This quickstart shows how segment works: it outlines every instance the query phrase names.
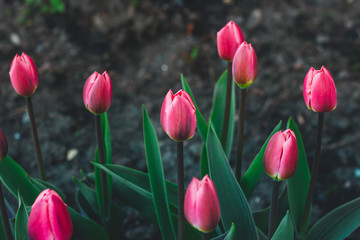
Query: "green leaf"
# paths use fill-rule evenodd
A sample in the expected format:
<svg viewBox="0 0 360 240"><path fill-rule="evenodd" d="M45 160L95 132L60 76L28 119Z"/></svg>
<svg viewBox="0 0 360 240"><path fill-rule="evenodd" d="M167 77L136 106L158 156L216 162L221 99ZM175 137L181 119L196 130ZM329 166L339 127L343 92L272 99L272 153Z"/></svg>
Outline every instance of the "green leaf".
<svg viewBox="0 0 360 240"><path fill-rule="evenodd" d="M206 174L209 174L208 159L207 153L206 146L204 143L202 146L200 158L200 175L202 179Z"/></svg>
<svg viewBox="0 0 360 240"><path fill-rule="evenodd" d="M40 192L40 191L36 189L30 181L28 177L26 172L12 159L7 155L4 159L0 161L0 176L1 180L6 188L13 194L13 196L17 198L18 194L18 191L20 191L25 204L28 206L31 206Z"/></svg>
<svg viewBox="0 0 360 240"><path fill-rule="evenodd" d="M23 201L27 206L31 206L40 192L39 190L35 188L29 179L26 172L13 160L7 155L0 163L0 174L1 180L6 188L17 198L17 192L20 191ZM68 207L69 212L73 223L74 231L81 239L93 240L104 239L104 240L108 239L107 235L104 229L94 222L82 216L74 210L72 208Z"/></svg>
<svg viewBox="0 0 360 240"><path fill-rule="evenodd" d="M205 143L207 137L208 127L208 126L201 113L197 105L194 97L190 87L186 80L186 79L182 73L181 75L181 79L183 90L185 90L191 97L196 108L197 123L197 127L199 134Z"/></svg>
<svg viewBox="0 0 360 240"><path fill-rule="evenodd" d="M118 200L127 205L132 207L141 212L144 217L157 224L157 218L154 209L154 205L150 190L150 183L147 174L133 169L118 165L104 165L93 163L97 167L102 169L112 175L113 183L113 195L118 198ZM177 185L167 181L166 184L169 197L169 201L173 207L171 214L174 226L177 226ZM201 235L194 231L189 224L185 224L185 239L190 239L192 240L201 239ZM171 201L173 198L173 204Z"/></svg>
<svg viewBox="0 0 360 240"><path fill-rule="evenodd" d="M211 239L214 240L233 240L237 239L235 237L235 225L233 222L232 225L230 229L225 233L217 237Z"/></svg>
<svg viewBox="0 0 360 240"><path fill-rule="evenodd" d="M258 239L258 236L250 208L246 199L237 181L229 164L220 142L216 135L214 128L211 126L209 130L207 142L207 146L209 162L210 173L216 189L219 201L221 212L221 218L225 229L229 229L233 222L236 226L235 235L235 239L245 239L247 240Z"/></svg>
<svg viewBox="0 0 360 240"><path fill-rule="evenodd" d="M77 198L78 204L87 215L99 223L101 222L101 216L99 212L98 211L98 207L97 203L96 192L91 188L81 181L80 181L74 177L73 176L73 180L78 187L79 191L78 195L77 193Z"/></svg>
<svg viewBox="0 0 360 240"><path fill-rule="evenodd" d="M295 231L299 232L305 206L308 188L310 180L310 173L307 160L305 151L301 135L299 130L295 122L290 118L289 119L287 124L287 128L289 128L295 133L297 141L299 155L297 168L295 174L288 181L287 179L288 196L290 211L293 221L294 221ZM300 233L301 236L304 233Z"/></svg>
<svg viewBox="0 0 360 240"><path fill-rule="evenodd" d="M335 240L344 239L353 231L360 226L360 198L357 198L345 204L338 207L330 212L320 219L310 230L306 236L304 240Z"/></svg>
<svg viewBox="0 0 360 240"><path fill-rule="evenodd" d="M82 216L73 209L68 206L68 210L72 220L73 226L73 231L74 237L76 236L80 239L93 240L97 240L101 239L104 240L108 240L108 236L105 230L105 229L95 222L89 219Z"/></svg>
<svg viewBox="0 0 360 240"><path fill-rule="evenodd" d="M27 240L28 238L27 231L28 217L28 213L26 209L26 207L21 197L20 192L18 194L18 199L19 205L18 210L16 214L15 223L15 240Z"/></svg>
<svg viewBox="0 0 360 240"><path fill-rule="evenodd" d="M107 165L103 165L113 174L119 176L124 179L137 186L140 187L149 192L151 192L151 189L148 174L128 167L114 164L105 164ZM174 182L166 181L166 185L168 196L169 203L177 207L177 186Z"/></svg>
<svg viewBox="0 0 360 240"><path fill-rule="evenodd" d="M289 211L288 211L285 217L283 218L278 227L272 238L272 240L280 240L289 239L293 239L294 235L294 230L293 225Z"/></svg>
<svg viewBox="0 0 360 240"><path fill-rule="evenodd" d="M272 131L259 152L256 156L248 169L245 173L240 182L241 187L243 191L247 198L249 198L251 194L254 190L262 176L264 172L263 163L263 157L267 144L270 139L272 135L281 129L282 122L280 121L278 125Z"/></svg>
<svg viewBox="0 0 360 240"><path fill-rule="evenodd" d="M62 198L64 202L66 199L65 195L55 186L47 182L40 179L29 177L31 176L28 176L32 184L40 191L42 191L49 188L57 192L61 198Z"/></svg>
<svg viewBox="0 0 360 240"><path fill-rule="evenodd" d="M153 194L152 195L154 203L155 211L157 216L158 224L162 234L162 239L176 239L175 233L171 218L167 194L165 183L165 179L163 169L160 151L156 134L150 119L143 105L143 128L144 138L145 152L151 189Z"/></svg>
<svg viewBox="0 0 360 240"><path fill-rule="evenodd" d="M217 135L221 139L223 132L224 113L226 101L227 77L227 71L225 71L220 77L215 86L214 90L213 99L213 103L211 112L210 117L210 121L213 123L215 131ZM230 105L230 109L229 122L227 136L227 143L224 150L228 159L230 158L230 156L232 145L234 133L235 121L236 105L236 101L235 88L234 81L232 81L231 100Z"/></svg>
<svg viewBox="0 0 360 240"><path fill-rule="evenodd" d="M97 209L97 204L96 193L93 189L88 186L83 182L73 178L74 182L78 185L80 191L77 192L76 199L78 204L85 213L93 219L99 223L101 222L101 217ZM122 230L122 224L125 220L126 214L124 211L113 202L111 202L110 209L110 214L106 222L106 229L111 239L118 239L120 234Z"/></svg>
<svg viewBox="0 0 360 240"><path fill-rule="evenodd" d="M93 163L97 168L102 169L108 173L112 175L113 183L113 192L114 196L118 198L119 200L127 205L131 206L141 212L143 216L152 221L155 222L157 221L152 198L152 194L148 191L137 185L123 178L115 173L105 166L97 163Z"/></svg>

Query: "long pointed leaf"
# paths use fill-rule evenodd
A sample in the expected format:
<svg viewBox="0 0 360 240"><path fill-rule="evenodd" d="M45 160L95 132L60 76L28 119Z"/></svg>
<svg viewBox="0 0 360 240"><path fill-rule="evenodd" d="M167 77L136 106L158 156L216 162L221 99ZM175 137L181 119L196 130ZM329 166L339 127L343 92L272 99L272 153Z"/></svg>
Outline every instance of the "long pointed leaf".
<svg viewBox="0 0 360 240"><path fill-rule="evenodd" d="M20 192L18 194L18 199L19 205L15 220L15 240L27 240L28 238L27 231L28 217L28 213L26 209L26 207L21 197Z"/></svg>
<svg viewBox="0 0 360 240"><path fill-rule="evenodd" d="M297 168L295 174L287 181L288 193L289 204L290 210L291 215L294 222L295 229L299 234L299 230L301 222L306 201L307 193L310 180L310 173L307 160L305 151L301 135L299 130L295 122L290 118L289 119L287 124L287 128L289 128L295 133L297 141L299 155ZM300 233L301 236L304 233Z"/></svg>
<svg viewBox="0 0 360 240"><path fill-rule="evenodd" d="M152 195L154 203L155 211L157 216L158 222L162 235L163 239L176 239L175 233L171 218L167 194L165 183L165 179L159 146L158 141L155 130L147 113L143 105L143 127L144 137L145 153L146 157L151 189L153 194Z"/></svg>
<svg viewBox="0 0 360 240"><path fill-rule="evenodd" d="M217 82L214 89L213 99L213 103L211 112L210 117L210 121L213 123L216 134L221 139L223 132L224 112L226 101L227 76L227 71L225 71L220 77ZM232 81L231 98L230 107L229 122L227 136L227 140L226 145L224 151L229 160L230 156L232 145L234 133L235 124L236 102L235 90L234 81Z"/></svg>
<svg viewBox="0 0 360 240"><path fill-rule="evenodd" d="M335 209L326 215L317 222L310 230L306 236L304 240L335 240L344 239L353 231L360 226L360 198L357 198Z"/></svg>
<svg viewBox="0 0 360 240"><path fill-rule="evenodd" d="M226 233L222 234L220 236L210 239L213 240L236 240L235 237L235 224L233 223L231 227Z"/></svg>
<svg viewBox="0 0 360 240"><path fill-rule="evenodd" d="M291 213L287 212L286 216L283 218L278 227L272 238L272 240L280 240L289 239L293 239L294 234L294 230L293 225L290 214Z"/></svg>
<svg viewBox="0 0 360 240"><path fill-rule="evenodd" d="M198 107L192 92L190 87L186 80L186 79L182 73L181 75L181 80L183 89L190 95L194 104L196 108L197 123L197 127L199 134L205 143L207 136L208 126L201 113Z"/></svg>
<svg viewBox="0 0 360 240"><path fill-rule="evenodd" d="M209 130L207 142L207 146L209 162L210 173L216 189L219 200L221 211L221 218L225 229L229 229L232 225L234 222L236 226L235 239L244 239L249 240L258 239L258 236L250 208L246 199L237 181L229 164L220 142L212 125Z"/></svg>

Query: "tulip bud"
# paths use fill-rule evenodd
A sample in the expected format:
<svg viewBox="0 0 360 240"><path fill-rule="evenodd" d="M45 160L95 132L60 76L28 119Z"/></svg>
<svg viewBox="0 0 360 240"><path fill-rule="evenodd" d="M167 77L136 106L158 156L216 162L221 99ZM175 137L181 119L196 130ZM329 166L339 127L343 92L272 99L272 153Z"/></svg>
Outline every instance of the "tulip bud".
<svg viewBox="0 0 360 240"><path fill-rule="evenodd" d="M28 222L28 235L30 240L70 240L72 236L73 228L71 220L69 213L67 209L67 205L63 202L61 198L54 190L47 189L42 191L36 199L32 207Z"/></svg>
<svg viewBox="0 0 360 240"><path fill-rule="evenodd" d="M283 131L279 131L274 134L269 141L266 148L263 158L263 162L264 168L266 173L275 180L286 180L294 175L297 167L298 159L298 148L295 133L290 129Z"/></svg>
<svg viewBox="0 0 360 240"><path fill-rule="evenodd" d="M337 93L334 81L329 71L323 66L322 66L321 70L315 70L312 66L305 77L303 87L303 94L304 100L308 109L312 110L315 112L325 113L331 111L335 109L337 104Z"/></svg>
<svg viewBox="0 0 360 240"><path fill-rule="evenodd" d="M99 115L107 111L110 106L112 97L112 89L111 80L109 76L106 71L101 75L95 71L86 81L83 90L83 99L85 107L92 113L96 115Z"/></svg>
<svg viewBox="0 0 360 240"><path fill-rule="evenodd" d="M232 21L230 21L218 32L217 33L217 47L220 58L229 62L232 62L236 51L240 45L244 40L244 37L242 32L240 28L237 24Z"/></svg>
<svg viewBox="0 0 360 240"><path fill-rule="evenodd" d="M256 54L251 44L249 44L245 42L243 42L239 47L236 52L233 60L232 69L233 76L235 81L239 87L244 89L245 88L249 87L255 80L257 76L258 70L258 66Z"/></svg>
<svg viewBox="0 0 360 240"><path fill-rule="evenodd" d="M19 95L26 97L31 96L35 91L38 85L39 80L39 76L38 71L33 60L26 54L24 53L20 56L16 54L11 64L10 71L9 73L11 82L14 89Z"/></svg>
<svg viewBox="0 0 360 240"><path fill-rule="evenodd" d="M162 106L160 118L161 125L166 134L172 139L178 142L181 142L192 138L195 132L197 122L196 113L196 109L190 96L186 91L180 90L174 95L170 89L164 99Z"/></svg>
<svg viewBox="0 0 360 240"><path fill-rule="evenodd" d="M184 204L184 213L187 220L193 227L203 232L209 232L215 229L220 219L220 208L217 195L214 184L210 178L206 174L201 181L200 181L194 177L190 183L188 187L185 195Z"/></svg>
<svg viewBox="0 0 360 240"><path fill-rule="evenodd" d="M0 160L1 160L7 155L8 151L8 145L7 140L2 130L0 128Z"/></svg>

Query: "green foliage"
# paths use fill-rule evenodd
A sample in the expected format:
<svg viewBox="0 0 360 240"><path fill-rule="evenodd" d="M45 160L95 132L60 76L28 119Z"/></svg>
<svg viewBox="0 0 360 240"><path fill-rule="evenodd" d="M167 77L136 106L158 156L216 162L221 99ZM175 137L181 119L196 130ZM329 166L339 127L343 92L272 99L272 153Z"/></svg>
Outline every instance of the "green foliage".
<svg viewBox="0 0 360 240"><path fill-rule="evenodd" d="M225 229L229 229L233 223L237 226L235 232L235 239L248 239L246 240L258 239L258 235L249 205L237 181L229 164L220 142L212 125L209 130L207 144L209 164L210 174L216 188L221 211L221 219Z"/></svg>
<svg viewBox="0 0 360 240"><path fill-rule="evenodd" d="M165 183L165 180L160 152L160 151L156 134L149 117L144 106L143 108L143 127L144 137L145 151L147 162L148 169L149 173L149 177L153 200L158 222L162 235L163 239L175 239L175 233L174 228L172 224L167 194Z"/></svg>

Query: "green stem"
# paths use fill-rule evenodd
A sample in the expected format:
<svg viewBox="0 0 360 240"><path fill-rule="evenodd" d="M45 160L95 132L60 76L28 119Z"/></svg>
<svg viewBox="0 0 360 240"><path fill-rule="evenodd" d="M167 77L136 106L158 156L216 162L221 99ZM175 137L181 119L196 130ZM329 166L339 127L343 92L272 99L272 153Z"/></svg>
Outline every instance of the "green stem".
<svg viewBox="0 0 360 240"><path fill-rule="evenodd" d="M209 233L202 233L202 239L205 240L210 240L211 238L211 234Z"/></svg>
<svg viewBox="0 0 360 240"><path fill-rule="evenodd" d="M24 98L27 100L26 101L28 112L29 117L31 125L33 139L35 150L36 155L38 163L38 171L40 179L45 180L44 168L43 165L42 156L41 152L40 147L37 130L35 118L34 116L32 103L31 96Z"/></svg>
<svg viewBox="0 0 360 240"><path fill-rule="evenodd" d="M95 119L96 135L97 139L98 147L99 160L100 164L105 164L105 157L103 141L101 127L101 120L100 115L95 115ZM103 222L105 225L105 222L107 214L108 197L107 180L105 171L101 170L100 169L101 177L101 187L102 191L103 211Z"/></svg>
<svg viewBox="0 0 360 240"><path fill-rule="evenodd" d="M7 213L4 197L2 189L2 184L0 181L0 207L2 220L5 232L6 238L8 240L12 240L12 233L10 228L9 219Z"/></svg>
<svg viewBox="0 0 360 240"><path fill-rule="evenodd" d="M237 155L237 159L236 163L235 174L238 181L239 183L241 179L242 162L243 148L244 123L245 115L245 105L246 93L246 89L240 89L240 99L239 103L240 107L239 112L239 119L238 136Z"/></svg>
<svg viewBox="0 0 360 240"><path fill-rule="evenodd" d="M222 136L221 140L222 146L225 152L225 150L227 142L228 129L229 125L229 117L230 111L232 83L232 62L228 62L227 69L227 82L226 95L226 99L224 113L224 118L222 132Z"/></svg>
<svg viewBox="0 0 360 240"><path fill-rule="evenodd" d="M184 170L183 149L183 142L177 142L177 150L178 170L178 240L184 240L184 226L185 222L184 211L184 194L185 196L184 189Z"/></svg>
<svg viewBox="0 0 360 240"><path fill-rule="evenodd" d="M277 222L278 204L278 199L279 191L280 181L274 180L273 183L273 187L271 203L271 208L269 221L268 232L268 240L270 240L274 234L277 226Z"/></svg>
<svg viewBox="0 0 360 240"><path fill-rule="evenodd" d="M315 184L317 178L320 160L321 146L322 136L324 117L324 113L318 113L318 121L317 138L316 142L315 155L312 167L311 177L304 209L304 214L301 222L300 233L304 233L306 231L308 219L310 215L310 209L312 201Z"/></svg>

